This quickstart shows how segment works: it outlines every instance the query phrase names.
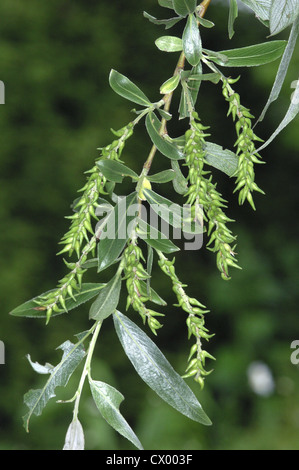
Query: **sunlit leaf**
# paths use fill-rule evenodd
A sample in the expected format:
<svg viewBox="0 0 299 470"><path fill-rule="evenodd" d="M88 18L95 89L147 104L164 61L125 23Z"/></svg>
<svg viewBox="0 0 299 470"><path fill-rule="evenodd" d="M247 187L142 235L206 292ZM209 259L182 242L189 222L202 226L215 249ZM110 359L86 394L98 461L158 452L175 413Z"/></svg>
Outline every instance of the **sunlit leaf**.
<svg viewBox="0 0 299 470"><path fill-rule="evenodd" d="M128 100L143 106L149 107L151 103L144 93L131 81L126 77L120 73L115 70L111 70L109 77L109 82L112 89L118 94L124 98Z"/></svg>
<svg viewBox="0 0 299 470"><path fill-rule="evenodd" d="M299 14L299 0L273 0L271 5L270 14L269 21L270 19L270 29L271 35L277 34L283 30L295 21Z"/></svg>
<svg viewBox="0 0 299 470"><path fill-rule="evenodd" d="M196 19L193 14L190 14L187 21L186 26L184 30L182 39L183 41L183 48L185 56L188 61L192 66L196 66L200 62L202 54L202 45L199 30Z"/></svg>
<svg viewBox="0 0 299 470"><path fill-rule="evenodd" d="M67 310L64 311L69 311L88 301L97 295L99 292L105 285L104 283L83 283L81 287L80 291L73 291L74 300L71 296L66 296L65 302ZM20 317L39 318L46 318L46 309L38 305L36 301L40 301L42 296L55 291L57 289L53 289L24 303L16 308L9 314ZM52 316L61 315L64 312L53 312Z"/></svg>
<svg viewBox="0 0 299 470"><path fill-rule="evenodd" d="M263 22L269 21L270 11L272 0L240 0L251 9L253 10L257 17L257 18Z"/></svg>
<svg viewBox="0 0 299 470"><path fill-rule="evenodd" d="M45 385L42 389L29 390L24 396L24 401L30 410L23 418L25 428L28 433L29 426L29 422L32 415L40 415L50 399L56 396L55 393L56 386L66 386L71 376L85 355L85 352L82 339L78 343L74 344L69 341L67 341L57 348L63 350L63 356L61 361L57 366L52 368L50 372L50 376ZM89 333L85 333L87 338Z"/></svg>
<svg viewBox="0 0 299 470"><path fill-rule="evenodd" d="M118 310L113 317L116 331L120 341L129 359L137 372L147 385L151 388L165 401L181 413L193 420L206 425L210 425L211 421L205 413L202 408L196 397L186 383L174 369L153 341L136 325Z"/></svg>
<svg viewBox="0 0 299 470"><path fill-rule="evenodd" d="M286 41L278 40L235 49L219 51L218 54L221 54L225 59L223 60L217 56L217 52L214 57L212 52L210 50L209 59L222 66L229 67L260 66L278 59L283 53L286 46Z"/></svg>
<svg viewBox="0 0 299 470"><path fill-rule="evenodd" d="M121 286L121 276L117 273L106 285L100 292L98 296L94 302L91 306L89 314L89 318L98 321L102 321L113 313L117 307L119 301Z"/></svg>
<svg viewBox="0 0 299 470"><path fill-rule="evenodd" d="M183 46L182 39L174 36L162 36L155 41L155 43L158 49L165 52L178 52L183 50Z"/></svg>
<svg viewBox="0 0 299 470"><path fill-rule="evenodd" d="M77 418L73 420L69 426L65 439L65 443L63 449L64 450L84 450L85 444L84 434L82 426L79 420Z"/></svg>
<svg viewBox="0 0 299 470"><path fill-rule="evenodd" d="M236 171L238 167L238 158L235 153L227 149L223 149L220 145L210 142L206 142L205 153L206 151L205 158L208 164L230 176L233 176Z"/></svg>
<svg viewBox="0 0 299 470"><path fill-rule="evenodd" d="M124 396L117 390L113 387L103 382L89 379L90 388L95 403L99 411L108 424L123 436L133 443L138 449L143 450L142 445L137 437L119 410L120 404L124 400Z"/></svg>
<svg viewBox="0 0 299 470"><path fill-rule="evenodd" d="M262 121L271 103L275 101L278 97L285 79L292 56L296 45L299 32L299 16L294 23L291 30L289 38L280 63L278 71L267 102L257 122Z"/></svg>
<svg viewBox="0 0 299 470"><path fill-rule="evenodd" d="M259 152L268 146L277 136L297 115L299 111L299 80L296 81L297 85L296 88L293 94L292 95L291 103L283 119L277 128L270 137L262 146L257 149L257 152Z"/></svg>

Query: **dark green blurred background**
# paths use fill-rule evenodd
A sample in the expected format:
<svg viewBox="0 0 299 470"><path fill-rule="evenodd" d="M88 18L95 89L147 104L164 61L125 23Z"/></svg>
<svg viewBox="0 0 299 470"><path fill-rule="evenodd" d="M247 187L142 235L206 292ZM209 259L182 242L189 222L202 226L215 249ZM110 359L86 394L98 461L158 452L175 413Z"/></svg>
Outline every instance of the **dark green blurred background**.
<svg viewBox="0 0 299 470"><path fill-rule="evenodd" d="M169 16L169 11L158 7L156 0L123 2L119 0L54 0L50 2L2 0L0 6L0 79L5 83L6 103L0 107L1 146L0 151L0 257L1 324L0 337L6 347L6 365L0 365L0 449L61 449L72 414L72 404L58 405L52 399L41 417L33 417L29 435L23 430L21 417L26 413L22 395L29 389L41 387L46 377L34 373L24 356L30 352L33 361L58 363L62 354L54 349L75 334L90 327L87 306L55 318L46 327L44 321L11 317L8 313L19 304L55 286L56 282L65 272L61 257L55 257L59 240L69 226L64 216L70 214L70 207L85 179L83 172L91 168L98 153L96 149L112 141L111 128L118 129L132 119L131 104L113 93L108 84L109 70L114 68L134 80L153 101L158 100L158 88L173 72L177 54L163 54L154 47L154 39L165 34L175 34L176 29L169 32L148 22L142 15L143 9L160 18ZM187 283L190 295L198 297L212 311L207 317L207 327L216 334L206 348L218 359L202 393L190 378L189 382L214 424L208 428L190 421L162 402L137 376L121 349L109 318L104 325L92 368L94 379L106 381L122 392L126 398L120 409L147 449L299 449L299 384L298 367L290 362L291 342L299 338L298 304L298 155L299 151L298 122L297 118L262 155L268 164L257 167L257 183L266 191L266 196L256 196L256 214L248 206L238 207L229 178L215 170L218 187L229 202L228 215L238 221L230 226L238 236L239 261L244 270L234 272L231 282L222 282L216 268L214 256L205 249L178 254L176 263L179 277ZM168 281L155 268L153 283L168 302L164 324L156 342L179 373L183 373L191 343L187 339L184 314L171 306L174 301ZM236 34L231 42L227 37L228 2L213 2L206 17L216 23L215 29L203 31L204 47L217 50L265 41L268 31L250 15L242 13L236 24ZM227 108L221 95L221 87L206 83L201 87L198 109L203 122L211 127L214 141L230 148L235 139L232 121L225 118ZM131 444L113 431L101 418L86 387L80 410L80 420L85 428L87 449L132 449ZM258 117L269 94L278 63L258 69L227 70L233 76L242 75L242 79L235 87L247 107ZM290 102L290 83L298 78L298 54L297 50L279 101L271 106L266 118L255 130L261 137L267 138L279 123ZM141 127L129 142L123 158L136 172L140 170L150 148L150 143ZM256 393L248 383L248 367L257 361L265 365L275 387L264 395ZM65 390L57 389L57 398L71 398L80 377L76 373ZM167 168L169 160L157 155L152 171ZM170 128L174 136L183 133L185 122ZM110 274L108 270L98 278L90 276L90 280L107 281ZM172 192L172 185L168 184L159 190L168 197ZM139 318L133 313L132 318L141 326ZM288 31L277 38L284 39Z"/></svg>

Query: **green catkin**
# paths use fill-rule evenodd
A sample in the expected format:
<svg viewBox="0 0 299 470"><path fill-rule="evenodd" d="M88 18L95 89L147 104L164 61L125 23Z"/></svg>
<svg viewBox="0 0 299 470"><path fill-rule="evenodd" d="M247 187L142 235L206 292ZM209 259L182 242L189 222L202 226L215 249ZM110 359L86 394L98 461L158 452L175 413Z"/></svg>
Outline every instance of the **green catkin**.
<svg viewBox="0 0 299 470"><path fill-rule="evenodd" d="M156 330L162 327L161 323L154 317L163 316L163 314L156 312L145 305L151 298L144 291L142 288L141 283L145 281L150 277L142 265L141 260L144 260L141 249L137 245L136 240L132 239L125 250L123 255L124 273L124 278L126 281L126 285L128 294L127 299L127 309L131 306L135 311L139 313L144 323L147 322L149 327L154 334L158 335Z"/></svg>
<svg viewBox="0 0 299 470"><path fill-rule="evenodd" d="M89 254L95 251L97 240L92 224L92 218L97 220L96 213L96 209L100 194L107 194L105 187L107 180L100 171L96 163L93 168L86 173L90 174L85 185L79 192L83 192L82 196L76 202L74 208L75 214L66 218L71 219L71 225L69 230L63 237L60 243L65 246L58 254L67 253L70 257L75 250L78 258L77 262L71 263L64 261L69 271L58 283L56 289L39 298L36 302L40 309L46 310L47 322L48 322L53 312L59 313L67 310L66 302L67 298L74 297L73 291L79 291L81 287L82 278L86 270L82 267L86 261ZM112 131L117 138L111 144L101 149L101 156L96 162L102 159L119 160L127 139L133 134L134 124L130 123L118 131Z"/></svg>
<svg viewBox="0 0 299 470"><path fill-rule="evenodd" d="M210 335L205 325L204 316L208 311L204 305L199 302L196 298L192 298L187 295L184 289L185 285L180 281L176 274L174 265L175 259L171 261L166 258L162 252L158 252L159 258L158 263L161 269L172 281L172 288L177 298L178 304L176 305L184 310L188 315L186 322L188 330L188 338L194 336L196 340L195 344L191 347L188 359L188 365L183 378L193 377L202 389L204 385L204 377L210 374L213 371L205 371L205 358L216 359L206 351L202 349L202 339L208 340L214 335Z"/></svg>
<svg viewBox="0 0 299 470"><path fill-rule="evenodd" d="M262 139L255 135L252 129L252 116L249 110L240 103L240 96L229 86L237 80L234 79L224 79L223 82L222 92L224 97L229 104L228 115L232 115L233 121L237 123L235 125L237 136L237 140L234 145L237 149L236 154L238 157L238 168L235 175L236 177L236 187L234 192L240 191L238 201L241 206L247 200L255 211L255 206L252 195L253 190L264 194L264 193L255 182L254 164L263 163L259 154L257 154L254 141L262 142Z"/></svg>
<svg viewBox="0 0 299 470"><path fill-rule="evenodd" d="M208 224L207 233L209 237L208 249L216 253L216 263L223 279L229 280L229 268L234 267L239 268L235 255L235 242L236 238L227 227L227 223L233 221L226 216L223 210L226 206L225 201L216 189L209 172L204 170L205 162L205 146L206 148L205 138L209 135L204 132L208 129L201 124L197 113L193 111L190 121L190 127L185 134L185 158L188 171L189 188L186 194L188 198L187 203L195 207L202 206L204 221Z"/></svg>

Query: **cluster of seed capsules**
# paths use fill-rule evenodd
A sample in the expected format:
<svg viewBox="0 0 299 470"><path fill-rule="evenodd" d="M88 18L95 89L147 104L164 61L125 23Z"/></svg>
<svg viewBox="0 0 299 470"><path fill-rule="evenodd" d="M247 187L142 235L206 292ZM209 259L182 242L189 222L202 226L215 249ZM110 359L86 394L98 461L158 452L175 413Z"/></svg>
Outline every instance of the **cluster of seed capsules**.
<svg viewBox="0 0 299 470"><path fill-rule="evenodd" d="M185 158L188 169L189 188L186 194L188 198L187 203L191 205L198 204L202 206L204 219L208 226L207 231L209 241L207 245L210 250L216 253L216 263L223 279L229 279L229 268L234 267L239 268L235 255L235 242L236 238L227 226L227 223L233 221L222 210L226 207L224 199L216 189L216 185L212 181L212 177L209 172L204 169L205 163L206 145L205 138L209 136L206 132L206 127L202 125L196 112L193 112L190 127L185 134Z"/></svg>
<svg viewBox="0 0 299 470"><path fill-rule="evenodd" d="M188 296L185 290L186 285L181 282L176 274L174 265L175 259L171 261L164 256L160 251L158 263L161 269L172 281L172 288L176 296L178 303L176 306L182 308L188 315L186 322L188 330L188 337L194 336L197 342L191 347L188 360L188 364L184 378L191 377L203 388L204 384L204 377L210 374L213 371L205 371L205 358L216 359L206 351L202 349L201 339L203 338L208 341L213 335L210 335L205 325L204 314L208 312L205 306L199 302L196 298L192 298Z"/></svg>
<svg viewBox="0 0 299 470"><path fill-rule="evenodd" d="M125 250L123 255L124 273L124 278L126 281L126 285L128 294L127 299L127 310L131 305L134 310L138 312L142 318L144 323L146 322L151 330L156 336L157 332L157 329L161 328L162 326L156 317L164 315L146 307L146 302L150 300L150 296L143 284L150 277L140 261L144 259L141 248L136 245L136 240L132 239Z"/></svg>
<svg viewBox="0 0 299 470"><path fill-rule="evenodd" d="M69 230L63 237L60 243L64 245L62 250L57 254L62 254L66 253L70 256L76 251L78 259L76 262L70 262L64 261L69 271L58 283L57 288L36 299L37 309L46 311L48 322L53 312L57 313L67 311L67 298L71 298L75 299L74 292L80 291L83 274L87 271L83 267L90 252L94 252L97 244L97 239L92 224L92 219L97 220L96 211L99 196L107 194L105 188L107 181L96 164L93 168L85 173L90 174L85 185L79 192L83 192L82 196L76 200L73 207L75 213L71 216L65 218L71 219L71 224ZM119 160L126 141L133 133L134 125L131 123L118 131L113 131L117 139L107 146L101 149L101 159Z"/></svg>
<svg viewBox="0 0 299 470"><path fill-rule="evenodd" d="M237 137L235 144L236 149L236 154L238 157L238 167L234 176L236 176L236 185L235 192L239 191L239 204L244 204L246 198L249 203L255 211L255 206L252 195L253 191L264 193L258 186L255 181L254 164L258 164L262 163L260 155L256 152L255 141L263 142L253 131L252 124L253 116L247 108L240 103L240 96L232 89L231 84L235 83L238 79L223 79L222 93L229 105L228 115L232 115L233 121L236 122L235 126Z"/></svg>

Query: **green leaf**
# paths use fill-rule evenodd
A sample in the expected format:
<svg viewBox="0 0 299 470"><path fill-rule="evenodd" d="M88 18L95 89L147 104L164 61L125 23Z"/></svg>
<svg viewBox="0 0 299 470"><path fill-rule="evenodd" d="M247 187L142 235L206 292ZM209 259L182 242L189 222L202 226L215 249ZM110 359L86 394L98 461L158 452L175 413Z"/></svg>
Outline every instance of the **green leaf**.
<svg viewBox="0 0 299 470"><path fill-rule="evenodd" d="M162 154L167 157L174 160L183 159L184 157L183 153L178 149L176 145L169 137L165 137L160 134L161 123L157 117L153 112L149 112L146 118L146 128L149 135L153 143Z"/></svg>
<svg viewBox="0 0 299 470"><path fill-rule="evenodd" d="M153 264L154 256L153 248L148 244L147 245L147 257L146 272L147 272L149 277L146 280L146 295L150 295L150 291L151 289L150 285L151 281L152 268Z"/></svg>
<svg viewBox="0 0 299 470"><path fill-rule="evenodd" d="M169 29L175 25L177 23L182 20L182 17L177 17L166 19L162 19L160 20L154 17L146 12L143 12L144 17L148 19L151 22L157 25L164 25L165 27L165 29Z"/></svg>
<svg viewBox="0 0 299 470"><path fill-rule="evenodd" d="M211 21L208 20L204 18L202 18L199 16L196 17L196 18L199 24L204 27L207 28L211 28L215 26L215 24Z"/></svg>
<svg viewBox="0 0 299 470"><path fill-rule="evenodd" d="M109 78L109 82L112 89L118 94L124 98L128 100L143 106L149 107L151 103L144 93L131 81L126 77L115 70L111 70Z"/></svg>
<svg viewBox="0 0 299 470"><path fill-rule="evenodd" d="M155 213L161 217L162 219L175 228L181 229L185 233L189 233L196 234L203 233L203 227L198 223L191 222L186 220L190 217L190 207L186 205L183 207L169 200L149 189L144 189L143 192L146 199Z"/></svg>
<svg viewBox="0 0 299 470"><path fill-rule="evenodd" d="M82 426L79 420L77 418L73 420L72 421L68 428L63 449L64 450L84 450L85 444L84 434Z"/></svg>
<svg viewBox="0 0 299 470"><path fill-rule="evenodd" d="M229 176L233 176L238 168L238 158L235 153L229 150L225 149L218 145L214 143L206 142L205 152L206 150L205 158L206 162L213 167L218 169L223 172Z"/></svg>
<svg viewBox="0 0 299 470"><path fill-rule="evenodd" d="M230 0L229 18L228 21L228 29L229 39L233 39L232 38L234 34L234 23L236 19L238 16L238 7L237 0Z"/></svg>
<svg viewBox="0 0 299 470"><path fill-rule="evenodd" d="M30 419L33 414L39 416L50 399L56 396L55 393L56 386L66 386L71 376L85 355L83 344L84 337L75 344L68 341L65 342L57 348L63 350L63 356L61 361L57 366L52 368L51 371L50 376L45 385L42 389L30 390L24 396L24 401L30 410L23 418L25 428L28 433ZM90 333L89 331L85 336L86 338Z"/></svg>
<svg viewBox="0 0 299 470"><path fill-rule="evenodd" d="M299 14L299 0L273 0L270 11L270 29L271 35L277 34L286 28L295 21Z"/></svg>
<svg viewBox="0 0 299 470"><path fill-rule="evenodd" d="M299 33L299 16L294 24L293 24L287 44L281 60L277 74L267 102L257 122L262 121L271 103L275 101L278 97L285 79L292 56L294 51Z"/></svg>
<svg viewBox="0 0 299 470"><path fill-rule="evenodd" d="M155 41L155 43L158 49L164 52L178 52L183 50L183 46L182 39L178 37L172 36L162 36Z"/></svg>
<svg viewBox="0 0 299 470"><path fill-rule="evenodd" d="M277 128L270 137L262 146L257 149L257 152L259 152L268 146L277 136L297 115L299 111L299 80L297 80L297 85L295 90L293 94L292 95L291 103L283 119Z"/></svg>
<svg viewBox="0 0 299 470"><path fill-rule="evenodd" d="M106 285L102 283L83 283L79 292L73 290L73 294L75 301L71 296L66 297L65 301L67 310L65 311L69 311L88 301L97 295L101 289ZM46 310L40 310L41 308L36 301L40 301L42 296L57 290L53 289L24 303L16 308L10 312L11 315L19 317L38 318L46 318ZM61 315L64 312L53 312L52 316Z"/></svg>
<svg viewBox="0 0 299 470"><path fill-rule="evenodd" d="M163 234L158 230L154 227L148 224L144 220L140 219L138 221L138 226L136 230L137 235L149 245L159 251L166 253L172 253L180 250L176 245Z"/></svg>
<svg viewBox="0 0 299 470"><path fill-rule="evenodd" d="M100 169L102 174L109 180L118 183L122 182L124 177L130 177L135 180L138 180L138 175L132 170L120 162L108 159L98 160L97 165Z"/></svg>
<svg viewBox="0 0 299 470"><path fill-rule="evenodd" d="M115 262L121 253L133 229L134 221L138 212L137 197L137 193L134 192L124 198L120 199L120 201L102 223L97 231L99 240L97 251L98 259L98 272L102 271ZM100 235L99 230L103 230Z"/></svg>
<svg viewBox="0 0 299 470"><path fill-rule="evenodd" d="M189 13L193 13L195 11L197 4L197 0L173 0L173 7L176 13L181 16L186 17Z"/></svg>
<svg viewBox="0 0 299 470"><path fill-rule="evenodd" d="M201 83L201 78L198 77L203 77L202 70L202 65L200 61L197 66L193 67L191 71L187 71L185 76L188 83L189 97L192 101L192 105L195 107ZM181 98L179 108L179 119L184 119L189 117L189 112L188 108L187 97L184 89L182 89ZM194 77L197 77L195 81Z"/></svg>
<svg viewBox="0 0 299 470"><path fill-rule="evenodd" d="M126 354L137 372L147 385L151 388L165 401L171 406L184 415L197 422L207 425L211 424L210 420L203 410L196 397L186 383L176 372L159 349L145 333L123 314L118 311L113 316L116 332Z"/></svg>
<svg viewBox="0 0 299 470"><path fill-rule="evenodd" d="M152 175L148 175L147 178L150 181L154 183L165 183L169 182L173 180L175 176L175 174L174 170L170 169L166 170L164 170L156 174Z"/></svg>
<svg viewBox="0 0 299 470"><path fill-rule="evenodd" d="M186 193L188 189L188 182L187 180L182 173L180 169L179 163L176 161L172 161L171 164L173 169L175 173L175 176L173 180L173 186L175 191L179 194L186 194Z"/></svg>
<svg viewBox="0 0 299 470"><path fill-rule="evenodd" d="M269 19L270 11L272 0L240 0L251 9L253 10L256 15L256 16L260 21L265 22Z"/></svg>
<svg viewBox="0 0 299 470"><path fill-rule="evenodd" d="M180 76L181 75L177 74L171 77L162 84L160 88L160 93L164 95L168 94L174 91L178 86L180 82Z"/></svg>
<svg viewBox="0 0 299 470"><path fill-rule="evenodd" d="M100 292L98 296L94 302L91 306L89 314L89 318L98 321L102 321L108 317L114 312L117 307L119 300L121 288L121 274L117 273L106 285Z"/></svg>
<svg viewBox="0 0 299 470"><path fill-rule="evenodd" d="M150 286L150 289L147 288L147 283L143 282L145 281L140 281L140 292L142 296L148 296L150 297L150 301L158 305L165 306L167 305L166 301L160 297L158 293L152 288Z"/></svg>
<svg viewBox="0 0 299 470"><path fill-rule="evenodd" d="M159 5L166 8L173 9L173 1L171 0L158 0Z"/></svg>
<svg viewBox="0 0 299 470"><path fill-rule="evenodd" d="M199 81L210 81L215 84L217 84L220 80L221 76L220 73L216 72L211 72L213 73L208 73L202 74L202 73L190 75L190 78L188 78L188 82L190 80L191 83Z"/></svg>
<svg viewBox="0 0 299 470"><path fill-rule="evenodd" d="M185 56L188 61L192 66L196 66L200 62L202 55L202 46L200 34L196 19L193 14L190 14L187 21L183 34L182 41L183 39L183 48Z"/></svg>
<svg viewBox="0 0 299 470"><path fill-rule="evenodd" d="M222 60L215 55L213 58L213 51L209 57L209 58L218 64L227 67L233 67L256 66L264 65L277 59L282 55L286 46L286 41L278 40L240 48L221 51L218 54L225 56L226 60Z"/></svg>
<svg viewBox="0 0 299 470"><path fill-rule="evenodd" d="M107 423L123 436L133 443L138 449L143 450L143 448L139 440L119 410L120 404L124 400L124 396L117 390L113 387L103 382L93 380L89 379L90 388L95 403L102 416L107 422Z"/></svg>

